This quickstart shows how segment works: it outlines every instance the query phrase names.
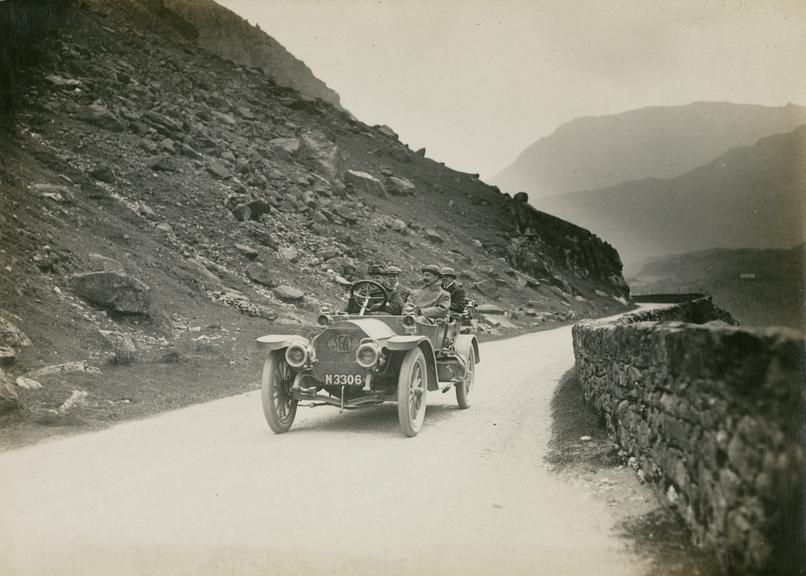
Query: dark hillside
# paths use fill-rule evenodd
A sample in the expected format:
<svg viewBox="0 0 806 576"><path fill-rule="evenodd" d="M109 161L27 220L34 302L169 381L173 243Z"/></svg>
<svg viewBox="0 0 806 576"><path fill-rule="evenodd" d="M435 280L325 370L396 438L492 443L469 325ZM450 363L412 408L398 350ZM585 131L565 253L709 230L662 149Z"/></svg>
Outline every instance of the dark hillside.
<svg viewBox="0 0 806 576"><path fill-rule="evenodd" d="M261 367L252 340L261 333L309 332L321 305L344 306L346 281L363 276L368 262L393 262L403 268L403 284L416 286L423 262L455 266L471 298L500 307L500 314L480 317L479 331L486 333L531 328L585 316L597 316L623 309L627 294L617 253L589 232L537 211L465 174L418 155L384 131L368 127L321 100L312 101L274 82L263 69L237 66L199 47L159 2L97 1L72 4L63 19L60 37L43 44L44 58L19 76L24 105L5 121L0 147L0 315L26 333L33 344L9 337L0 320L0 344L11 350L0 385L54 363L77 362L93 370L54 374L39 390L7 385L37 422L62 424L60 406L74 388L88 393L83 416L93 421L130 417L253 388Z"/></svg>
<svg viewBox="0 0 806 576"><path fill-rule="evenodd" d="M646 258L713 248L791 248L803 242L806 215L806 128L805 124L792 131L763 138L752 145L733 148L713 161L675 178L632 181L602 189L537 199L535 206L559 217L571 220L605 238L617 248L625 264L630 266Z"/></svg>

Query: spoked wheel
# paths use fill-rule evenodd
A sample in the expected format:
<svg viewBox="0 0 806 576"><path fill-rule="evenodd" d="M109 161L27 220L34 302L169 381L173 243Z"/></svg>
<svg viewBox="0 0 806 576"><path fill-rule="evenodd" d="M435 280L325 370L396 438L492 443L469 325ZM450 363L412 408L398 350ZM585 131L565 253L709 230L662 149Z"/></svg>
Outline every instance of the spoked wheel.
<svg viewBox="0 0 806 576"><path fill-rule="evenodd" d="M464 409L469 408L470 406L469 396L474 382L475 366L475 351L471 345L466 361L466 370L463 382L455 384L456 396L459 408Z"/></svg>
<svg viewBox="0 0 806 576"><path fill-rule="evenodd" d="M410 437L416 436L422 428L426 410L427 380L427 373L425 357L422 351L418 348L414 348L407 353L401 365L397 387L398 413L401 431L405 436Z"/></svg>
<svg viewBox="0 0 806 576"><path fill-rule="evenodd" d="M288 432L294 420L298 402L293 398L291 389L294 379L294 372L287 363L282 351L273 351L269 356L264 365L262 377L262 404L265 418L272 431L278 434Z"/></svg>

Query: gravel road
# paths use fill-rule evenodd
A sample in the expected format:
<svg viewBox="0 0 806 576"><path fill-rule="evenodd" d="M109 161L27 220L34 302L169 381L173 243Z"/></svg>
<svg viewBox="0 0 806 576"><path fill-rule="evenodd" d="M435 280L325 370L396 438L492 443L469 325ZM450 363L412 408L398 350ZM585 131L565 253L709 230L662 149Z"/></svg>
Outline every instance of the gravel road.
<svg viewBox="0 0 806 576"><path fill-rule="evenodd" d="M551 435L550 400L559 378L573 365L570 326L483 345L470 410L457 409L454 394L429 393L425 428L412 440L399 434L395 405L342 414L333 408L300 408L294 427L287 435L272 435L263 418L257 391L117 426L105 431L66 438L0 454L0 572L6 575L150 574L227 575L309 574L618 575L646 574L650 565L615 530L622 512L592 492L574 475L552 472L544 461Z"/></svg>

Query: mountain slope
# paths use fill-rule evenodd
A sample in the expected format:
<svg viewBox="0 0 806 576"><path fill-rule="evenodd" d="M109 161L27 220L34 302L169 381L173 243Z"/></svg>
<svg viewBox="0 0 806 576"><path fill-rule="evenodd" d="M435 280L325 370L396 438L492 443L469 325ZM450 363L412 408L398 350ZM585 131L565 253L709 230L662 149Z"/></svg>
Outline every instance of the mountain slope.
<svg viewBox="0 0 806 576"><path fill-rule="evenodd" d="M682 292L707 292L717 305L730 311L733 316L743 324L756 326L775 325L787 326L806 332L806 295L803 290L806 277L806 244L788 250L776 249L713 249L651 259L643 264L634 276L626 278L635 294Z"/></svg>
<svg viewBox="0 0 806 576"><path fill-rule="evenodd" d="M806 129L805 124L791 132L763 138L752 146L732 149L714 161L678 177L666 180L650 179L628 182L602 189L537 199L534 204L540 209L590 229L614 245L628 266L648 257L719 247L730 248L789 248L803 242L806 216Z"/></svg>
<svg viewBox="0 0 806 576"><path fill-rule="evenodd" d="M191 37L201 46L222 57L237 63L263 69L277 84L295 89L306 98L319 98L340 109L340 99L338 94L315 76L308 66L288 52L280 43L257 27L253 26L236 14L210 0L159 0L161 8L185 25L178 24L178 28Z"/></svg>
<svg viewBox="0 0 806 576"><path fill-rule="evenodd" d="M393 262L403 269L402 283L417 287L423 263L454 266L469 297L507 313L478 318L477 329L486 334L623 311L627 294L617 251L586 230L545 214L465 174L418 155L385 131L362 124L340 109L277 84L257 68L235 65L198 46L183 24L159 2L96 0L67 4L57 38L37 38L41 59L17 75L15 116L0 116L0 362L11 379L59 362L82 368L77 375L59 371L41 388L16 391L35 422L64 424L59 408L73 389L88 393L84 415L94 421L128 418L253 388L263 362L254 347L254 337L268 333L313 333L320 308L344 309L348 281L364 277L370 262ZM4 318L29 336L9 344ZM0 370L0 413L4 393L15 389ZM11 0L24 10L31 3Z"/></svg>
<svg viewBox="0 0 806 576"><path fill-rule="evenodd" d="M532 200L541 197L601 188L631 180L674 177L711 161L729 149L752 144L762 137L789 131L806 121L806 108L790 104L784 107L773 107L715 102L698 102L684 106L650 107L607 116L578 118L560 126L553 134L537 141L522 152L516 161L493 179L492 183L509 192L528 191Z"/></svg>

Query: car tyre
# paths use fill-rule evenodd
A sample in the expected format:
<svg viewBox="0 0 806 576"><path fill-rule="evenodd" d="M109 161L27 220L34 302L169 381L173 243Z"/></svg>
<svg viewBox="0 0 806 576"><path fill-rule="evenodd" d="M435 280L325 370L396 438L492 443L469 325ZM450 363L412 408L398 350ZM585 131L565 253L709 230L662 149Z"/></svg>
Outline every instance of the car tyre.
<svg viewBox="0 0 806 576"><path fill-rule="evenodd" d="M469 354L465 360L466 364L466 370L463 382L455 384L456 397L458 405L460 409L468 409L471 405L469 398L474 382L476 358L475 357L475 352L472 345L469 350Z"/></svg>
<svg viewBox="0 0 806 576"><path fill-rule="evenodd" d="M401 364L397 385L398 414L401 431L405 436L410 437L416 436L422 428L426 410L426 402L428 377L425 356L420 348L414 348L407 353Z"/></svg>
<svg viewBox="0 0 806 576"><path fill-rule="evenodd" d="M278 434L287 432L293 423L295 417L298 401L293 398L291 389L294 379L294 373L291 367L286 362L283 351L273 351L265 361L262 376L262 403L264 415L268 424L272 431Z"/></svg>

